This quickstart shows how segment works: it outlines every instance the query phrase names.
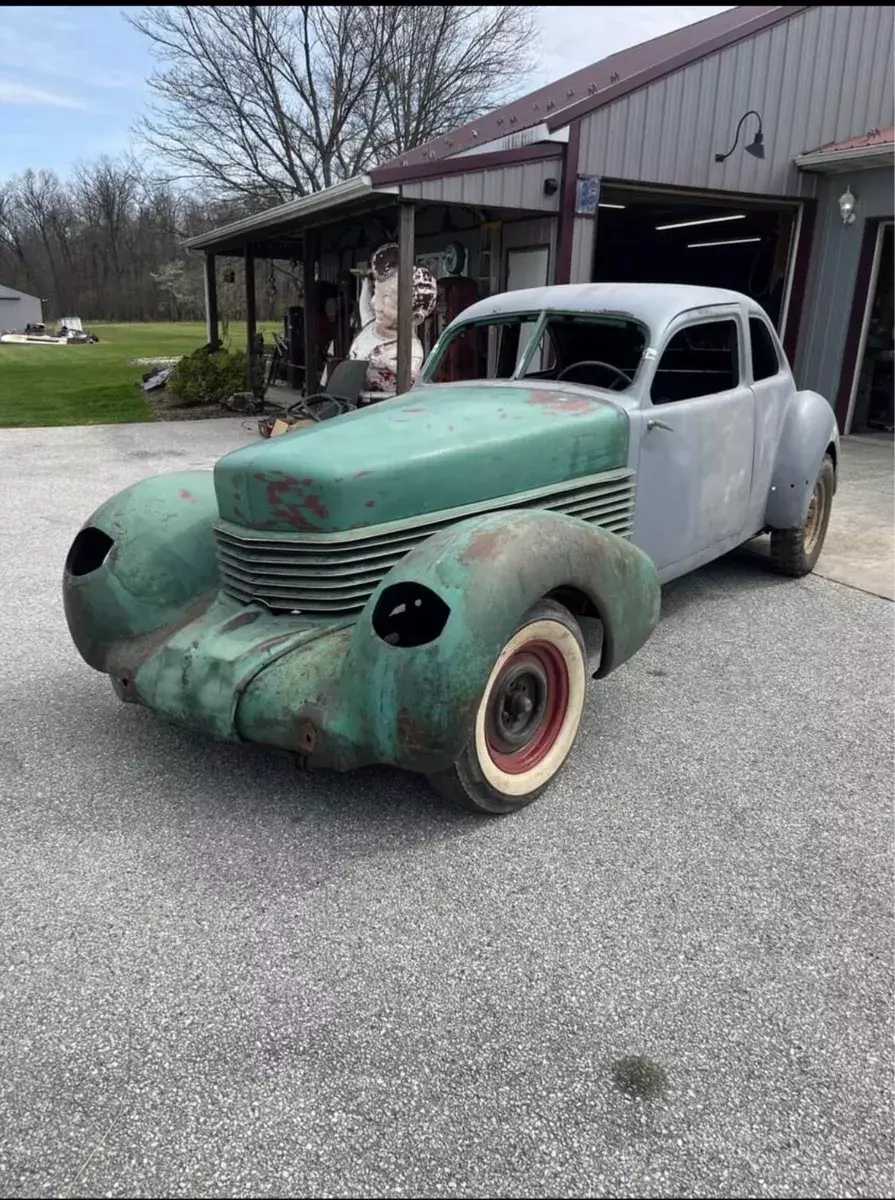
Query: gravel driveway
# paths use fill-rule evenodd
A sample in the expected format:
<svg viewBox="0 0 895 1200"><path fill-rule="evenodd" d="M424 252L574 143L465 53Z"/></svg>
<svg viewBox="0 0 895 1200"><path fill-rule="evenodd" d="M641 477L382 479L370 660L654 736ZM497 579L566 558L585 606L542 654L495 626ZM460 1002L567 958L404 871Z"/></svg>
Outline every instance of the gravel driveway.
<svg viewBox="0 0 895 1200"><path fill-rule="evenodd" d="M343 777L306 775L275 754L207 743L122 704L71 647L60 606L60 566L75 528L110 491L156 470L204 464L252 433L226 422L0 432L0 1086L0 1195L405 1195L882 1196L892 1194L893 604L826 579L781 580L748 556L730 557L665 589L663 622L644 650L610 679L593 686L580 744L559 784L528 811L493 821L446 810L418 779L380 768ZM630 1055L649 1060L627 1076L618 1062ZM624 1092L630 1074L646 1095Z"/></svg>

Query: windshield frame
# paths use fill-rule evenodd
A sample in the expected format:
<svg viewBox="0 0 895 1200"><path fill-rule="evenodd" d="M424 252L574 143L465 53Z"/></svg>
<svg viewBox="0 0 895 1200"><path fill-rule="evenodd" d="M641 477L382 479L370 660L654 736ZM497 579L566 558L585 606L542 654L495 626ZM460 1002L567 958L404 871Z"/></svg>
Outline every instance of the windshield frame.
<svg viewBox="0 0 895 1200"><path fill-rule="evenodd" d="M568 317L584 321L625 323L638 326L644 332L644 346L631 384L618 394L629 392L640 376L651 345L651 331L643 320L627 313L608 310L591 312L579 310L544 307L538 313L528 310L483 317L459 323L442 335L425 364L420 379L420 383L433 383L432 375L437 371L455 339L474 327L487 328L535 320L535 326L510 376L501 378L458 381L467 384L521 381L539 345L549 320L556 317Z"/></svg>

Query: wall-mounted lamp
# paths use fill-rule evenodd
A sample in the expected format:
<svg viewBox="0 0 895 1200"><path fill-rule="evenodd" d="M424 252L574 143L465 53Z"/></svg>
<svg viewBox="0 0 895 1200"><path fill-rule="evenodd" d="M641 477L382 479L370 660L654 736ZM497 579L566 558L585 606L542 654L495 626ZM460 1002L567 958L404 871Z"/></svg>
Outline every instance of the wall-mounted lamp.
<svg viewBox="0 0 895 1200"><path fill-rule="evenodd" d="M543 189L545 196L550 196L555 194L558 190L559 185L557 179L552 177L544 179Z"/></svg>
<svg viewBox="0 0 895 1200"><path fill-rule="evenodd" d="M838 202L843 224L846 226L853 224L856 219L856 198L848 186L846 191L840 196Z"/></svg>
<svg viewBox="0 0 895 1200"><path fill-rule="evenodd" d="M731 156L736 148L743 125L748 116L753 115L758 119L758 130L753 140L744 147L746 152L758 159L764 159L762 122L760 114L755 110L749 110L741 117L737 126L734 141L728 152L715 154L715 163L721 163Z"/></svg>

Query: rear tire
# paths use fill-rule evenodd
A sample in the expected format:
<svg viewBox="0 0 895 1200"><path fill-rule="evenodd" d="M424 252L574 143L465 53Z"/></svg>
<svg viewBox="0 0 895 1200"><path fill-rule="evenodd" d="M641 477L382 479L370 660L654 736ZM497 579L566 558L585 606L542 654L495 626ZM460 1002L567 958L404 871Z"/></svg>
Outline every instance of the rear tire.
<svg viewBox="0 0 895 1200"><path fill-rule="evenodd" d="M770 555L778 570L791 577L803 577L813 570L822 550L829 521L835 484L835 470L831 457L826 455L812 494L807 517L803 525L793 529L771 531Z"/></svg>
<svg viewBox="0 0 895 1200"><path fill-rule="evenodd" d="M545 599L528 612L505 645L493 667L478 708L468 744L460 758L450 769L428 777L434 789L456 806L480 813L500 815L518 811L538 797L561 770L575 741L584 707L588 675L586 653L579 626L567 608Z"/></svg>

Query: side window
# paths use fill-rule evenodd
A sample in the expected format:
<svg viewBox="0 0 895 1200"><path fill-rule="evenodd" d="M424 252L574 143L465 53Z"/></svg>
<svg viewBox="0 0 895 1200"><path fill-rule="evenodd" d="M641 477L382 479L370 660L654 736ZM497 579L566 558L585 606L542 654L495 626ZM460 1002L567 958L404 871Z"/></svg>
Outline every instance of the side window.
<svg viewBox="0 0 895 1200"><path fill-rule="evenodd" d="M651 400L654 405L677 402L728 391L738 386L740 381L738 325L734 319L726 318L685 327L674 335L662 353L651 387Z"/></svg>
<svg viewBox="0 0 895 1200"><path fill-rule="evenodd" d="M780 364L778 354L771 335L764 321L756 317L751 317L749 321L753 378L755 382L774 376L780 371Z"/></svg>

